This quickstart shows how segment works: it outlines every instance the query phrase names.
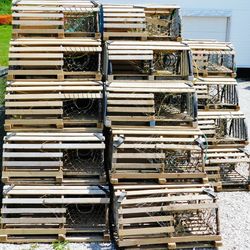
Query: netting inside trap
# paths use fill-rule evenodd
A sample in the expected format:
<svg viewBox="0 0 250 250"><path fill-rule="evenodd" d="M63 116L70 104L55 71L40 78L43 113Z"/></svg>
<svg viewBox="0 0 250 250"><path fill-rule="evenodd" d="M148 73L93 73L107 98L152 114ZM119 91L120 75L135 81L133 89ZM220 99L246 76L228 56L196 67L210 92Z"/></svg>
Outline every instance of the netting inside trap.
<svg viewBox="0 0 250 250"><path fill-rule="evenodd" d="M156 13L152 14L146 16L146 30L149 34L151 36L164 36L171 37L175 38L180 36L181 34L181 20L179 15L178 10L174 10L171 14L172 15L166 14L160 14Z"/></svg>
<svg viewBox="0 0 250 250"><path fill-rule="evenodd" d="M76 32L96 32L97 28L97 24L96 13L92 12L88 12L90 13L72 13L65 15L64 23L65 31L69 33Z"/></svg>
<svg viewBox="0 0 250 250"><path fill-rule="evenodd" d="M216 210L214 209L199 209L201 210L190 211L186 210L185 212L179 213L174 214L174 218L175 236L196 235L215 235L217 232L217 225Z"/></svg>
<svg viewBox="0 0 250 250"><path fill-rule="evenodd" d="M66 221L67 226L77 228L85 228L83 227L96 229L96 228L105 226L106 212L105 206L101 205L87 204L76 204L67 206Z"/></svg>
<svg viewBox="0 0 250 250"><path fill-rule="evenodd" d="M113 64L113 71L115 74L118 73L126 72L125 69L131 73L149 74L158 71L164 71L164 74L168 76L177 75L181 75L181 54L180 50L175 52L168 52L170 53L164 52L160 52L154 53L153 62L146 60L142 61L132 60L127 61L123 61L123 65L118 64ZM122 68L123 66L125 70L123 70Z"/></svg>
<svg viewBox="0 0 250 250"><path fill-rule="evenodd" d="M211 72L220 72L229 73L233 71L234 69L234 58L232 54L217 53L215 54L204 54L201 56L194 56L195 60L195 64L194 65L196 70L207 70Z"/></svg>
<svg viewBox="0 0 250 250"><path fill-rule="evenodd" d="M185 111L187 105L186 104L185 100L186 100L185 96L181 95L176 95L161 93L157 93L153 96L155 96L154 101L155 99L155 113L156 117L166 117L170 115L180 114L181 113Z"/></svg>
<svg viewBox="0 0 250 250"><path fill-rule="evenodd" d="M246 124L244 119L236 119L233 118L229 119L220 119L216 120L216 137L219 138L235 138L245 140L247 140L248 136Z"/></svg>
<svg viewBox="0 0 250 250"><path fill-rule="evenodd" d="M227 85L209 85L208 87L207 85L209 98L205 100L207 104L224 104L237 105L238 101L238 97L237 95L236 88L233 84L233 86ZM203 101L203 99L200 100Z"/></svg>
<svg viewBox="0 0 250 250"><path fill-rule="evenodd" d="M103 150L79 149L75 150L68 150L65 154L64 152L63 161L64 171L77 172L91 173L96 172L103 172L104 170L104 159Z"/></svg>
<svg viewBox="0 0 250 250"><path fill-rule="evenodd" d="M245 185L249 184L247 177L249 173L249 166L247 163L245 166L242 164L237 164L239 163L233 164L235 163L229 164L222 164L220 167L220 177L223 183L225 184L229 183L230 184L236 184L241 185L241 184ZM245 171L241 171L243 170L241 169L245 169ZM243 165L243 168L242 167Z"/></svg>
<svg viewBox="0 0 250 250"><path fill-rule="evenodd" d="M188 151L180 150L176 151L167 151L165 157L165 172L172 173L185 173L202 172L202 157L201 153Z"/></svg>
<svg viewBox="0 0 250 250"><path fill-rule="evenodd" d="M63 102L63 114L64 118L73 119L93 118L98 119L99 115L100 115L101 105L99 99L71 99Z"/></svg>
<svg viewBox="0 0 250 250"><path fill-rule="evenodd" d="M164 71L169 74L176 75L180 75L181 73L181 66L180 68L181 60L181 52L177 51L176 52L168 53L161 52L157 53L154 53L153 67L155 71Z"/></svg>
<svg viewBox="0 0 250 250"><path fill-rule="evenodd" d="M139 152L143 154L152 153L152 154L157 153L163 153L165 154L165 158L156 158L142 159L142 161L148 161L144 163L150 163L152 164L159 163L163 165L163 169L159 169L156 171L162 171L166 173L199 173L203 172L203 155L201 150L156 150L155 147L147 148L146 145L154 144L155 143L153 139L154 138L153 136L151 141L149 140L145 142L140 142L146 146L138 147L136 150L137 154Z"/></svg>
<svg viewBox="0 0 250 250"><path fill-rule="evenodd" d="M78 52L80 53L75 52L71 51L73 52L68 52L65 54L64 55L64 61L63 70L66 72L75 72L94 71L98 71L99 63L99 57L97 53L88 53Z"/></svg>

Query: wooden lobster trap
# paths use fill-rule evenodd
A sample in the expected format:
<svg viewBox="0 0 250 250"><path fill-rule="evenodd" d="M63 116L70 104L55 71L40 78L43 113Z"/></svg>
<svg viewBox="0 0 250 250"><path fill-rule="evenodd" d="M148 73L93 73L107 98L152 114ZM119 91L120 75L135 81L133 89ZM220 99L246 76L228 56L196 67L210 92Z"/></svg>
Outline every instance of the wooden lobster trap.
<svg viewBox="0 0 250 250"><path fill-rule="evenodd" d="M148 183L158 183L163 184L167 183L171 184L176 183L202 183L208 182L204 171L203 152L197 143L196 139L198 138L199 130L194 128L186 129L178 127L163 130L143 129L120 129L112 131L113 135L112 144L109 148L113 152L110 152L112 161L110 168L110 179L112 184L123 183L131 183L135 184Z"/></svg>
<svg viewBox="0 0 250 250"><path fill-rule="evenodd" d="M248 173L248 168L250 160L249 155L246 151L245 148L248 143L248 137L244 114L239 111L223 111L199 111L199 127L206 137L207 144L205 169L209 179L216 187L218 191L225 190L240 190L249 188L249 181L247 177ZM244 166L240 169L245 169L244 173L238 171L239 165Z"/></svg>
<svg viewBox="0 0 250 250"><path fill-rule="evenodd" d="M48 186L45 185L41 186L4 186L4 197L2 203L1 216L0 242L20 243L31 242L52 242L56 240L66 240L71 242L96 241L104 241L109 239L108 216L109 192L107 186Z"/></svg>
<svg viewBox="0 0 250 250"><path fill-rule="evenodd" d="M207 174L209 181L213 184L217 191L234 191L249 190L250 188L249 175L250 157L246 150L242 148L233 147L231 146L230 148L208 147L206 154L206 159L205 170Z"/></svg>
<svg viewBox="0 0 250 250"><path fill-rule="evenodd" d="M125 127L152 126L150 127L180 126L196 126L197 124L196 120L197 110L196 96L194 88L192 86L191 82L182 80L150 81L141 81L137 80L135 81L117 80L110 83L106 82L106 101L107 105L106 110L106 118L105 125L114 128L121 126Z"/></svg>
<svg viewBox="0 0 250 250"><path fill-rule="evenodd" d="M57 183L80 185L87 184L105 183L104 157L105 139L102 133L51 133L45 132L35 133L7 133L4 139L3 149L2 176L3 183L8 184L18 184L41 185Z"/></svg>
<svg viewBox="0 0 250 250"><path fill-rule="evenodd" d="M42 38L47 37L47 38L54 37L62 38L67 37L93 37L100 38L99 22L99 4L93 1L80 1L76 2L59 0L55 1L43 0L39 1L27 0L22 0L18 1L14 1L12 9L13 13L13 34L14 38L29 37L38 37Z"/></svg>
<svg viewBox="0 0 250 250"><path fill-rule="evenodd" d="M226 110L230 111L239 110L239 102L237 90L236 88L237 82L234 78L214 77L207 78L199 77L194 80L194 88L196 89L198 100L198 108L201 110Z"/></svg>
<svg viewBox="0 0 250 250"><path fill-rule="evenodd" d="M106 41L105 52L106 59L104 62L104 70L107 80L111 82L114 80L123 80L127 79L140 80L167 80L171 79L178 80L189 80L192 75L190 48L185 44L180 42L166 41Z"/></svg>
<svg viewBox="0 0 250 250"><path fill-rule="evenodd" d="M135 39L140 40L152 40L156 39L173 40L181 40L181 20L179 11L179 7L174 5L151 5L145 6L123 5L111 4L113 5L104 4L102 8L103 12L103 36L104 40L115 40L124 39L131 40Z"/></svg>
<svg viewBox="0 0 250 250"><path fill-rule="evenodd" d="M114 203L113 211L114 209L115 224L117 232L117 240L118 246L124 249L183 249L204 248L216 248L221 246L221 239L219 226L218 209L217 201L212 189L202 186L194 186L184 185L180 186L162 185L152 185L128 186L124 185L122 186L115 186Z"/></svg>
<svg viewBox="0 0 250 250"><path fill-rule="evenodd" d="M96 81L43 81L18 81L8 82L7 91L5 98L6 115L5 126L5 131L37 131L60 130L65 129L69 131L83 131L94 130L102 127L102 108L103 86L102 82Z"/></svg>
<svg viewBox="0 0 250 250"><path fill-rule="evenodd" d="M214 145L219 145L227 147L233 146L244 147L248 142L248 137L244 114L240 111L225 111L222 110L218 111L198 111L198 120L199 126L208 139L208 143Z"/></svg>
<svg viewBox="0 0 250 250"><path fill-rule="evenodd" d="M9 63L10 67L8 74L8 80L12 80L21 81L25 79L27 81L35 81L33 80L44 81L81 80L101 80L101 41L93 38L75 38L58 39L54 38L50 39L25 38L10 41L11 48L10 49L10 59Z"/></svg>
<svg viewBox="0 0 250 250"><path fill-rule="evenodd" d="M235 57L235 52L233 47L231 43L220 42L216 41L197 40L191 40L189 41L185 41L190 47L192 52L193 58L193 67L194 75L198 77L201 76L207 77L208 76L227 76L234 77L236 76Z"/></svg>

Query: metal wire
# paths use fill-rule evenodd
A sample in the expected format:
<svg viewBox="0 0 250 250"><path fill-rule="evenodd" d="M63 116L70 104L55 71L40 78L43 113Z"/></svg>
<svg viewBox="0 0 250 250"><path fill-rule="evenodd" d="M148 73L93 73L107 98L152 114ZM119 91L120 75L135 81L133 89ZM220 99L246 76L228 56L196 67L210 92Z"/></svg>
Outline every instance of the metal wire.
<svg viewBox="0 0 250 250"><path fill-rule="evenodd" d="M78 11L77 10L73 11L70 13L65 14L64 25L65 31L70 33L73 32L96 32L97 28L97 24L96 13L94 12L83 13L83 12L79 13L75 13Z"/></svg>
<svg viewBox="0 0 250 250"><path fill-rule="evenodd" d="M233 164L227 163L229 164L221 164L220 169L220 175L221 181L227 183L227 182L231 183L244 184L248 184L248 179L237 171L236 169L239 164Z"/></svg>
<svg viewBox="0 0 250 250"><path fill-rule="evenodd" d="M193 57L197 68L199 69L197 70L205 70L214 72L222 72L229 73L233 71L234 69L234 64L233 55L231 54L226 54L222 52L221 53L219 52L215 54L202 54L202 56L199 55L194 53L194 57Z"/></svg>
<svg viewBox="0 0 250 250"><path fill-rule="evenodd" d="M97 53L86 53L73 51L73 48L72 51L67 51L64 55L63 61L64 60L63 70L67 72L76 72L93 71L97 71L98 69L99 62L99 58Z"/></svg>
<svg viewBox="0 0 250 250"><path fill-rule="evenodd" d="M244 119L240 118L225 118L223 119L216 119L215 121L216 137L219 138L228 138L228 137L241 139L242 140L247 140L247 130Z"/></svg>
<svg viewBox="0 0 250 250"><path fill-rule="evenodd" d="M89 150L91 149L83 150L78 149L74 150L69 150L65 153L64 154L63 159L63 163L64 171L75 172L83 172L88 173L99 172L103 172L104 170L104 159L103 150Z"/></svg>
<svg viewBox="0 0 250 250"><path fill-rule="evenodd" d="M169 72L170 75L178 75L180 74L180 70L181 52L179 51L175 51L177 52L170 53L162 52L154 53L153 65L154 65L153 67L155 71L162 71Z"/></svg>
<svg viewBox="0 0 250 250"><path fill-rule="evenodd" d="M177 150L179 151L168 151L164 154L166 154L165 163L165 172L172 173L188 173L201 172L202 161L201 160L201 153L194 152L181 150Z"/></svg>
<svg viewBox="0 0 250 250"><path fill-rule="evenodd" d="M174 214L174 224L175 230L174 234L175 236L194 235L213 235L217 233L216 213L216 209L210 209L206 208L208 209L201 209L193 211L189 210L186 210L183 212L178 213ZM208 201L205 202L208 203Z"/></svg>
<svg viewBox="0 0 250 250"><path fill-rule="evenodd" d="M97 117L99 112L99 107L98 100L96 99L72 99L70 100L65 100L63 104L63 109L64 115L63 113L64 118L75 119L80 119L88 117Z"/></svg>
<svg viewBox="0 0 250 250"><path fill-rule="evenodd" d="M105 226L106 212L105 206L101 205L88 204L88 205L75 204L73 205L67 205L66 222L67 226L70 227L77 228L77 227L81 228L88 227L92 227L96 229L101 226Z"/></svg>
<svg viewBox="0 0 250 250"><path fill-rule="evenodd" d="M56 226L56 224L53 226L58 227L76 228L93 227L94 230L98 227L102 227L105 226L106 218L106 210L105 205L99 204L64 204L63 208L64 207L66 208L66 212L65 214L61 213L53 213L54 218L59 218L66 217L66 223L62 225L58 223ZM57 204L43 204L43 207L48 208L50 208L59 207L55 205ZM40 198L44 199L49 198L51 198L51 195L42 195ZM42 225L36 225L36 227L40 227L38 226L44 227L43 223L40 224ZM87 196L91 198L93 196ZM80 196L77 198L81 198Z"/></svg>
<svg viewBox="0 0 250 250"><path fill-rule="evenodd" d="M182 99L181 95L174 95L166 93L156 93L155 95L154 93L155 109L155 113L156 117L166 117L170 115L179 114L181 113L182 109L181 107L182 103L181 99Z"/></svg>
<svg viewBox="0 0 250 250"><path fill-rule="evenodd" d="M180 17L178 11L179 10L174 10L171 15L161 14L156 13L146 17L146 29L147 33L151 36L166 36L175 38L180 36L181 34L180 35L181 29L180 31L181 23Z"/></svg>
<svg viewBox="0 0 250 250"><path fill-rule="evenodd" d="M208 85L207 88L209 98L206 99L206 103L209 104L219 104L223 105L226 104L233 105L237 105L238 103L238 97L235 85L232 86L228 85Z"/></svg>
<svg viewBox="0 0 250 250"><path fill-rule="evenodd" d="M198 173L202 172L202 168L203 164L202 159L202 152L197 150L166 150L158 149L158 151L155 147L147 148L142 146L137 148L136 151L142 153L142 154L147 153L164 153L165 155L165 159L147 159L148 162L152 164L156 163L160 163L163 164L163 169L156 169L153 171L162 171L166 173ZM141 142L141 144L155 144L153 138L158 138L155 136L151 136L152 140L148 140L144 142Z"/></svg>
<svg viewBox="0 0 250 250"><path fill-rule="evenodd" d="M132 70L138 72L136 73L145 74L149 74L150 72L150 62L148 61L140 61L130 60L129 63L131 67L132 65Z"/></svg>

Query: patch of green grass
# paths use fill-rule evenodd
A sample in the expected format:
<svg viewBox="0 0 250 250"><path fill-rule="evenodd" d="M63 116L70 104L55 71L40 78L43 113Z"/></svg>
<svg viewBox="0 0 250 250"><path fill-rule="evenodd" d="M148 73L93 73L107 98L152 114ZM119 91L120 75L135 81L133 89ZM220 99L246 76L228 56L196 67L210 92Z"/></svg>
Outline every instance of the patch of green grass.
<svg viewBox="0 0 250 250"><path fill-rule="evenodd" d="M31 245L28 250L35 250L39 247L37 243L35 243Z"/></svg>
<svg viewBox="0 0 250 250"><path fill-rule="evenodd" d="M68 245L69 242L67 241L58 241L60 240L53 242L52 245L53 249L56 250L70 250L69 246Z"/></svg>
<svg viewBox="0 0 250 250"><path fill-rule="evenodd" d="M4 102L6 87L6 79L4 78L0 78L0 106L2 106Z"/></svg>
<svg viewBox="0 0 250 250"><path fill-rule="evenodd" d="M0 0L0 14L11 14L11 0Z"/></svg>
<svg viewBox="0 0 250 250"><path fill-rule="evenodd" d="M0 66L8 66L8 61L9 43L11 38L12 30L12 26L10 25L0 25Z"/></svg>

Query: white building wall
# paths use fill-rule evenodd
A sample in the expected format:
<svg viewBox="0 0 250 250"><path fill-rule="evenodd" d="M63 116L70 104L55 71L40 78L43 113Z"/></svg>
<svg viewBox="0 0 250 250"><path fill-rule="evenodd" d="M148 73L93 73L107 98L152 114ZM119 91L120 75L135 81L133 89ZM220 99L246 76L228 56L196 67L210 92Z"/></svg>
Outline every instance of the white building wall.
<svg viewBox="0 0 250 250"><path fill-rule="evenodd" d="M228 41L229 39L230 33L228 27L228 22L229 18L228 17L220 16L213 17L209 16L183 16L183 21L182 34L184 38L193 39L215 39L221 41ZM215 22L216 24L216 29L215 26Z"/></svg>
<svg viewBox="0 0 250 250"><path fill-rule="evenodd" d="M237 53L237 67L250 67L250 0L211 0L207 1L197 0L157 0L153 1L147 0L101 0L105 3L112 3L117 4L121 3L140 4L176 4L182 7L183 21L187 22L191 23L191 27L195 25L195 17L197 17L197 28L196 33L201 27L201 20L199 17L209 18L212 28L214 25L214 34L213 33L213 29L209 28L207 22L206 23L205 32L201 30L201 34L200 38L204 39L207 38L213 38L213 34L216 38L224 38L223 32L217 30L226 27L221 24L226 20L227 16L230 21L228 28L227 40L232 41ZM184 35L189 35L185 30L185 23L184 25ZM194 33L188 33L194 36ZM218 35L218 31L222 33ZM207 32L207 37L204 36Z"/></svg>

